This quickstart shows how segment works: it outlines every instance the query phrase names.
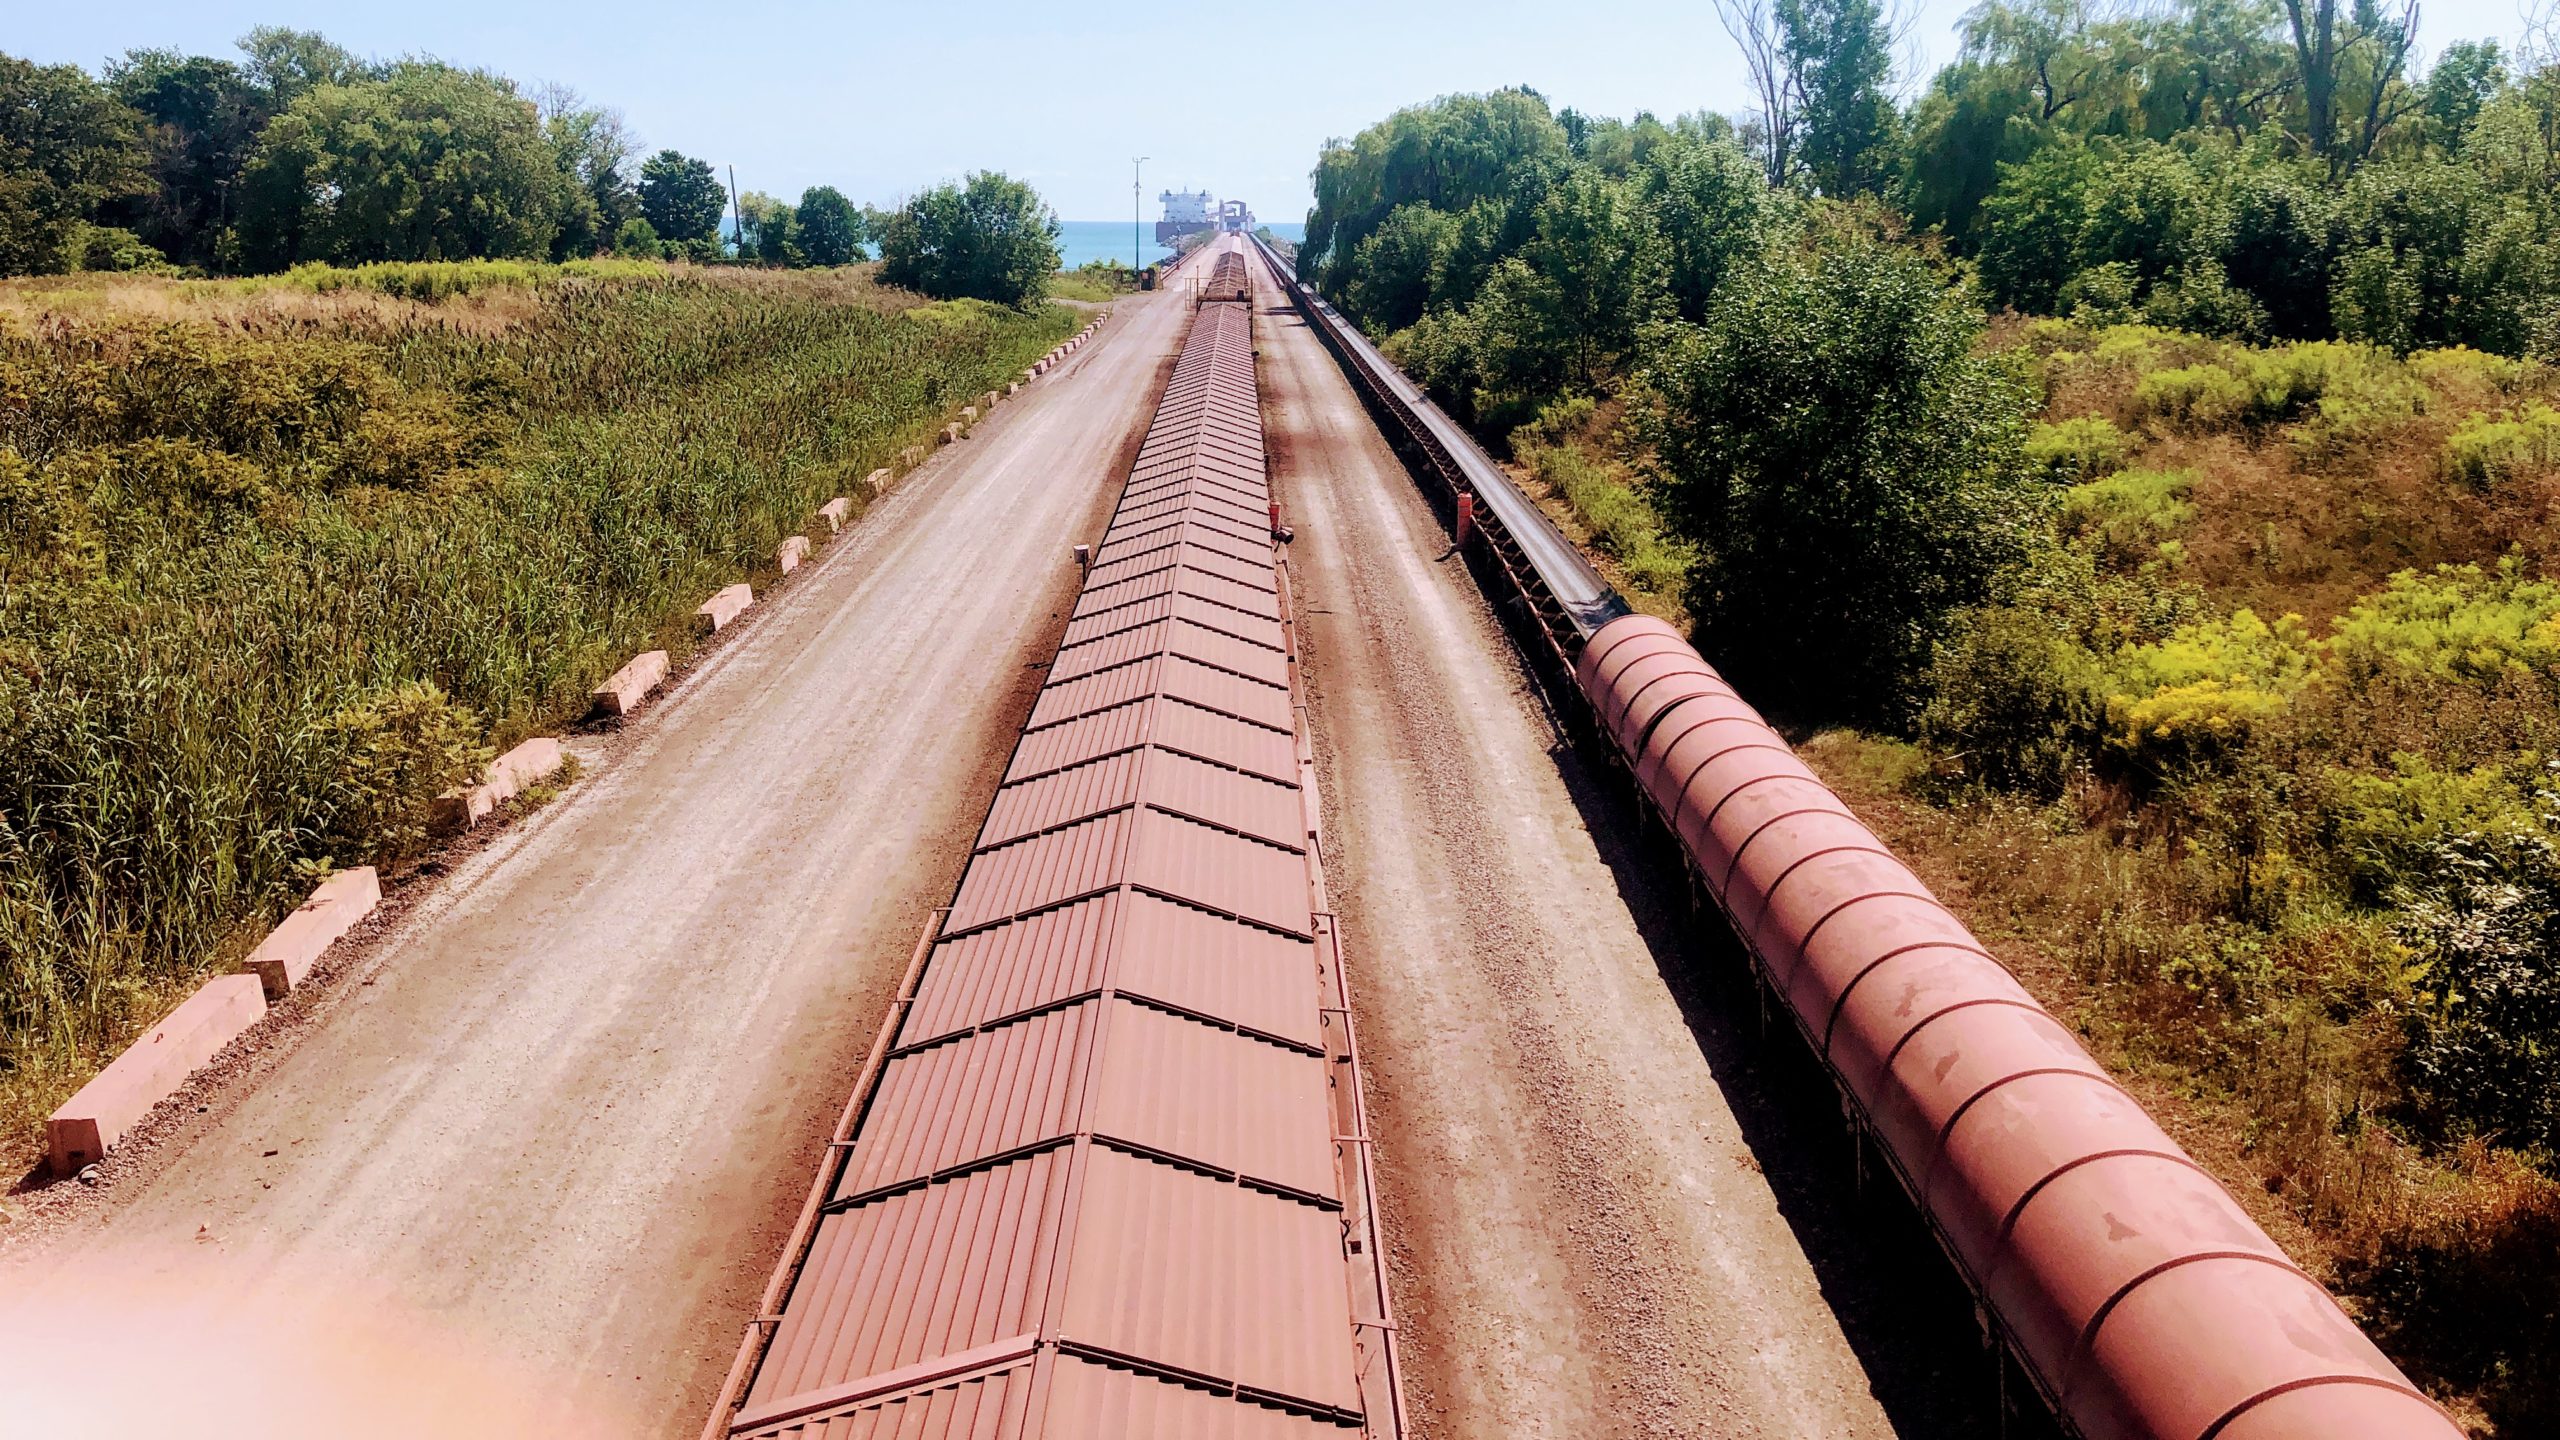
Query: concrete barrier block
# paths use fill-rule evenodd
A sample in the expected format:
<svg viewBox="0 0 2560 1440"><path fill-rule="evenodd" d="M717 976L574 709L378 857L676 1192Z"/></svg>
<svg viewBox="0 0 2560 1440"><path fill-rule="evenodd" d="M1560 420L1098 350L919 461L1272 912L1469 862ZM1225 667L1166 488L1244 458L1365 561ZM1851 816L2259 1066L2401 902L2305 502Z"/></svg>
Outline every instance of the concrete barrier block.
<svg viewBox="0 0 2560 1440"><path fill-rule="evenodd" d="M239 973L258 978L267 1004L279 1001L302 982L327 948L378 905L380 897L378 874L372 867L356 867L333 874L299 907L278 924L241 964Z"/></svg>
<svg viewBox="0 0 2560 1440"><path fill-rule="evenodd" d="M891 469L884 467L871 472L864 481L874 496L886 491L885 490L894 477Z"/></svg>
<svg viewBox="0 0 2560 1440"><path fill-rule="evenodd" d="M739 583L724 588L701 605L695 613L697 632L714 633L730 624L752 604L752 590L747 583Z"/></svg>
<svg viewBox="0 0 2560 1440"><path fill-rule="evenodd" d="M669 654L662 650L653 650L636 657L618 670L596 689L592 697L597 710L617 715L627 714L664 681L669 671Z"/></svg>
<svg viewBox="0 0 2560 1440"><path fill-rule="evenodd" d="M334 905L348 912L347 926L351 926L369 914L380 904L381 894L378 872L372 866L356 866L335 871L316 888L309 902Z"/></svg>
<svg viewBox="0 0 2560 1440"><path fill-rule="evenodd" d="M492 763L487 784L502 790L500 800L511 799L524 788L556 772L565 762L565 751L555 737L535 737L522 742Z"/></svg>
<svg viewBox="0 0 2560 1440"><path fill-rule="evenodd" d="M48 1123L49 1161L56 1174L69 1175L102 1158L142 1116L175 1091L229 1042L263 1017L268 1004L259 978L246 973L213 978L129 1047L52 1115Z"/></svg>
<svg viewBox="0 0 2560 1440"><path fill-rule="evenodd" d="M556 771L563 762L563 753L556 738L541 737L527 740L494 760L480 784L450 791L439 797L430 818L435 828L451 830L467 829L519 794L528 785ZM743 591L744 585L730 588Z"/></svg>
<svg viewBox="0 0 2560 1440"><path fill-rule="evenodd" d="M1005 393L1008 398L1018 393L1022 388L1022 382L1010 382L1007 387Z"/></svg>
<svg viewBox="0 0 2560 1440"><path fill-rule="evenodd" d="M990 390L984 394L980 402L983 409L991 411L999 402L1002 397L998 391Z"/></svg>
<svg viewBox="0 0 2560 1440"><path fill-rule="evenodd" d="M902 450L899 455L900 463L911 469L924 463L927 453L923 446L911 446Z"/></svg>
<svg viewBox="0 0 2560 1440"><path fill-rule="evenodd" d="M809 555L810 543L806 535L795 535L786 538L778 548L776 555L777 568L784 574L791 573Z"/></svg>
<svg viewBox="0 0 2560 1440"><path fill-rule="evenodd" d="M973 424L981 418L982 412L979 406L972 405L962 407L960 414L960 423L964 425Z"/></svg>
<svg viewBox="0 0 2560 1440"><path fill-rule="evenodd" d="M820 508L818 515L827 523L831 534L839 532L850 521L850 497L836 497ZM887 474L885 470L873 472L874 484L878 484L878 478Z"/></svg>
<svg viewBox="0 0 2560 1440"><path fill-rule="evenodd" d="M963 437L963 428L959 423L955 422L946 426L940 433L941 443L946 444L955 443Z"/></svg>

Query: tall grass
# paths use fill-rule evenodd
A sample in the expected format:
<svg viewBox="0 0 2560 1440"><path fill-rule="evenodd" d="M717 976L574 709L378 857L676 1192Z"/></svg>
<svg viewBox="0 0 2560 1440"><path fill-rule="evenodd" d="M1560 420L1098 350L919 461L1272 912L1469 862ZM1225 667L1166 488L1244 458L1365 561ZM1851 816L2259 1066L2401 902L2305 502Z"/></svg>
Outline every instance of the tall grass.
<svg viewBox="0 0 2560 1440"><path fill-rule="evenodd" d="M1556 503L1611 577L1641 610L1684 620L1685 587L1697 548L1670 534L1632 462L1633 438L1621 424L1621 404L1603 404L1585 394L1552 400L1508 437L1512 454L1529 479Z"/></svg>
<svg viewBox="0 0 2560 1440"><path fill-rule="evenodd" d="M708 591L757 571L812 511L1074 328L1067 311L911 305L852 277L774 281L618 266L501 276L484 266L409 266L350 282L412 303L347 309L120 287L121 301L52 307L37 293L0 308L0 1126L0 1155L26 1143L29 1124L193 975L229 954L294 892L312 862L392 859L417 844L416 808L484 753L580 711L593 682L638 649L685 645L682 618ZM455 325L441 303L496 286L507 302ZM307 296L338 287L336 278L298 271L282 279Z"/></svg>

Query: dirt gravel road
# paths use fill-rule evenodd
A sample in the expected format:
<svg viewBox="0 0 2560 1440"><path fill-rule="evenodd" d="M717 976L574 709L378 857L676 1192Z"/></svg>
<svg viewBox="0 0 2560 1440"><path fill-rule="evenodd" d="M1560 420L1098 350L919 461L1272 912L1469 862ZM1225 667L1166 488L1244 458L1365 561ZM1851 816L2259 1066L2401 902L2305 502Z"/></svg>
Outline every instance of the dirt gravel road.
<svg viewBox="0 0 2560 1440"><path fill-rule="evenodd" d="M194 1271L312 1277L409 1308L408 1319L573 1395L605 1433L691 1435L702 1419L929 908L946 899L1029 700L1074 590L1069 543L1095 539L1188 311L1172 301L1132 296L1081 353L912 476L614 743L594 772L459 866L345 968L306 1022L127 1161L20 1262L29 1278L138 1263L182 1290ZM279 1355L278 1382L322 1359Z"/></svg>
<svg viewBox="0 0 2560 1440"><path fill-rule="evenodd" d="M1920 1393L1958 1387L1870 1336L1939 1312L1873 1286L1836 1115L1808 1122L1767 1101L1768 1069L1698 988L1665 897L1618 837L1627 824L1556 729L1443 532L1317 339L1266 284L1257 316L1275 487L1295 528L1293 562L1336 897L1369 1075L1405 1365L1419 1437L1851 1437L1992 1433L1985 1414ZM1989 1366L1975 1360L1964 1382L1987 1391ZM1826 1166L1797 1153L1821 1146L1840 1159Z"/></svg>

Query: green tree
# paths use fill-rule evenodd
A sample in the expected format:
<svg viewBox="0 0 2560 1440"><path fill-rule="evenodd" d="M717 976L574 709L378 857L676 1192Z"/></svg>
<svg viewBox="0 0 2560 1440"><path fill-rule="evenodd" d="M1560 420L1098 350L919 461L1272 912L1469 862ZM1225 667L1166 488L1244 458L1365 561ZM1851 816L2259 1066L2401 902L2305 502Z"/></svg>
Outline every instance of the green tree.
<svg viewBox="0 0 2560 1440"><path fill-rule="evenodd" d="M665 248L655 231L644 216L634 215L624 221L615 233L612 250L617 256L636 259L664 259Z"/></svg>
<svg viewBox="0 0 2560 1440"><path fill-rule="evenodd" d="M237 254L251 268L280 268L311 259L339 263L491 257L541 258L549 253L571 189L531 105L503 78L422 61L399 66L385 80L309 89L269 126L243 175Z"/></svg>
<svg viewBox="0 0 2560 1440"><path fill-rule="evenodd" d="M797 242L809 265L832 266L854 263L866 258L862 245L865 234L863 215L840 191L830 186L818 186L805 190L796 212Z"/></svg>
<svg viewBox="0 0 2560 1440"><path fill-rule="evenodd" d="M316 32L260 25L238 40L248 81L265 93L270 111L282 111L307 92L325 86L348 86L387 77L392 68L359 58Z"/></svg>
<svg viewBox="0 0 2560 1440"><path fill-rule="evenodd" d="M1917 225L1937 228L1962 243L1974 237L1979 207L1999 184L2003 167L2024 162L2047 137L2024 118L2033 100L2025 79L2007 67L1968 56L1939 71L1913 110L1901 186L1903 204Z"/></svg>
<svg viewBox="0 0 2560 1440"><path fill-rule="evenodd" d="M915 197L890 220L881 239L884 281L938 298L972 297L1018 307L1034 304L1045 296L1048 278L1059 267L1058 222L1031 186L998 173L978 171L959 184L945 184Z"/></svg>
<svg viewBox="0 0 2560 1440"><path fill-rule="evenodd" d="M1783 252L1749 262L1728 281L1705 325L1675 327L1650 368L1669 517L1701 550L1688 595L1703 647L1748 692L1815 718L1894 719L1953 611L1983 599L1993 578L2022 555L2038 487L2020 451L2033 397L2007 360L1981 351L1982 317L1920 257L1887 242L1845 233L1810 253Z"/></svg>
<svg viewBox="0 0 2560 1440"><path fill-rule="evenodd" d="M2439 143L2457 145L2484 105L2506 87L2508 77L2499 45L2493 40L2457 42L2447 46L2427 74L2420 96L2420 106L2434 126Z"/></svg>
<svg viewBox="0 0 2560 1440"><path fill-rule="evenodd" d="M798 244L796 213L790 203L760 192L748 191L738 199L743 230L738 244L741 256L752 256L766 266L797 268L808 263Z"/></svg>
<svg viewBox="0 0 2560 1440"><path fill-rule="evenodd" d="M205 267L215 265L221 232L234 220L234 199L242 169L273 112L267 93L233 62L166 50L134 50L106 67L108 88L144 121L143 141L151 183L107 208L100 218L128 228L174 260Z"/></svg>
<svg viewBox="0 0 2560 1440"><path fill-rule="evenodd" d="M1458 218L1420 203L1409 203L1397 208L1355 248L1344 294L1350 312L1364 324L1385 333L1401 330L1419 320L1433 298L1442 271L1457 240Z"/></svg>
<svg viewBox="0 0 2560 1440"><path fill-rule="evenodd" d="M2143 98L2146 132L2160 139L2176 133L2211 133L2237 141L2278 125L2297 81L2288 47L2280 36L2275 0L2185 0L2149 26L2149 53L2140 60L2148 84Z"/></svg>
<svg viewBox="0 0 2560 1440"><path fill-rule="evenodd" d="M2274 339L2310 339L2331 333L2330 275L2336 246L2334 194L2301 175L2298 166L2271 164L2235 165L2225 179L2216 210L2206 220L2211 247L2232 286L2251 297L2263 315L2267 334Z"/></svg>
<svg viewBox="0 0 2560 1440"><path fill-rule="evenodd" d="M2383 11L2377 0L2355 0L2341 23L2338 0L2283 0L2295 54L2304 140L2312 154L2325 160L2333 177L2353 168L2371 154L2385 124L2411 107L2402 70L2415 39L2417 8L2413 0L2396 16Z"/></svg>
<svg viewBox="0 0 2560 1440"><path fill-rule="evenodd" d="M2081 242L2103 163L2088 146L2074 142L2048 146L2020 163L2000 166L2000 184L1982 201L1977 225L1978 263L1983 284L1994 302L2032 313L2053 314L2062 291L2083 268Z"/></svg>
<svg viewBox="0 0 2560 1440"><path fill-rule="evenodd" d="M2549 215L2537 216L2523 198L2501 192L2478 167L2418 160L2372 164L2358 171L2344 188L2337 210L2341 242L2332 287L2332 322L2338 335L2399 350L2457 344L2508 354L2521 353L2527 342L2528 313L2550 295L2554 281Z"/></svg>
<svg viewBox="0 0 2560 1440"><path fill-rule="evenodd" d="M66 267L65 246L76 227L109 198L140 191L145 183L139 117L76 66L42 66L0 54L0 274L55 273Z"/></svg>
<svg viewBox="0 0 2560 1440"><path fill-rule="evenodd" d="M1877 191L1891 170L1897 116L1884 88L1891 71L1891 42L1878 0L1777 0L1785 57L1794 81L1801 134L1800 151L1807 175L1821 194L1842 198Z"/></svg>
<svg viewBox="0 0 2560 1440"><path fill-rule="evenodd" d="M1568 349L1572 377L1586 388L1597 384L1603 370L1631 349L1640 324L1656 316L1663 294L1662 247L1654 240L1642 209L1625 185L1585 168L1568 175L1550 191L1537 209L1535 233L1521 252L1526 262L1545 282L1552 299L1553 323Z"/></svg>
<svg viewBox="0 0 2560 1440"><path fill-rule="evenodd" d="M1730 138L1706 139L1683 135L1661 148L1639 178L1661 243L1660 263L1670 302L1678 318L1694 322L1704 319L1718 287L1738 263L1759 252L1788 223L1787 209L1780 195L1765 184L1756 163Z"/></svg>
<svg viewBox="0 0 2560 1440"><path fill-rule="evenodd" d="M544 134L568 187L560 232L554 243L555 258L576 258L605 248L626 221L639 213L639 199L627 170L639 147L620 112L590 104L567 87L547 86L537 96Z"/></svg>
<svg viewBox="0 0 2560 1440"><path fill-rule="evenodd" d="M715 240L719 232L728 196L709 163L665 148L642 163L638 193L642 213L662 240L674 243Z"/></svg>
<svg viewBox="0 0 2560 1440"><path fill-rule="evenodd" d="M1521 237L1518 222L1570 159L1570 141L1541 95L1522 88L1481 95L1457 95L1401 110L1346 142L1329 143L1319 155L1314 179L1315 199L1299 264L1331 295L1340 296L1353 269L1358 246L1400 206L1418 203L1442 212L1463 215L1484 204L1513 244ZM1460 293L1471 293L1499 256L1487 250L1469 255L1463 242L1453 259Z"/></svg>

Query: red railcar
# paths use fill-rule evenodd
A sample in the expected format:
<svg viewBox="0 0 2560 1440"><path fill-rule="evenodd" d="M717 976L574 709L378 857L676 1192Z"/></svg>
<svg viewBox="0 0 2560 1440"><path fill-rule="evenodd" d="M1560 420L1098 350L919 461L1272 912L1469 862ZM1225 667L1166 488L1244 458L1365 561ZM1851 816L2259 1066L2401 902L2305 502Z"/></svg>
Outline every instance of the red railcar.
<svg viewBox="0 0 2560 1440"><path fill-rule="evenodd" d="M925 940L713 1417L706 1440L794 1437L1232 1437L1243 1440L1402 1435L1401 1413L1347 991L1324 888L1311 755L1300 725L1287 569L1275 552L1247 306L1215 302L1201 308L952 902Z"/></svg>

